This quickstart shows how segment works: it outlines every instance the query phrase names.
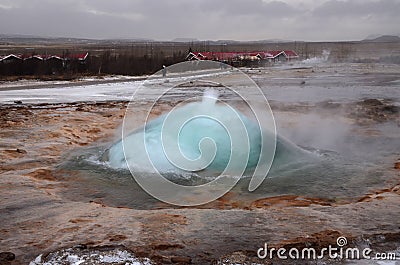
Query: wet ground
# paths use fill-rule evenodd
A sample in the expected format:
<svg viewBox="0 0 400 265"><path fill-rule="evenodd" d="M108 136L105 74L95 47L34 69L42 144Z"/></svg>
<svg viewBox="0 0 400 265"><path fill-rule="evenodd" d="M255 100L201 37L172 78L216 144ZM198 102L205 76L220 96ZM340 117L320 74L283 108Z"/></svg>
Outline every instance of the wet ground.
<svg viewBox="0 0 400 265"><path fill-rule="evenodd" d="M128 173L108 168L97 159L118 137L118 131L133 87L138 87L137 81L115 84L115 92L109 83L105 94L102 89L96 90L96 103L88 90L97 86L74 87L68 92L64 88L51 88L51 97L34 97L49 90L2 91L1 119L0 188L0 252L13 252L16 258L9 264L27 264L41 254L82 245L88 250L106 246L128 252L139 258L150 258L153 263L234 264L267 263L271 261L258 259L256 251L266 243L272 246L323 248L330 244L335 245L337 236L346 236L350 246L371 247L374 252L399 250L400 244L400 170L399 112L400 100L399 66L392 65L336 64L298 65L245 70L267 96L274 114L279 134L319 157L321 162L276 170L255 193L246 192L246 179L223 198L209 204L193 208L174 207L151 198L138 187ZM151 115L155 117L185 98L186 85L179 88L180 92L165 98ZM145 114L149 103L145 99L134 102L138 120ZM239 82L232 74L216 76L222 82ZM101 102L99 94L104 98L109 94L117 95L121 100ZM222 99L232 100L231 95L216 85ZM165 86L165 80L155 81L155 87ZM52 99L57 95L57 89L65 92L52 103ZM286 263L275 258L273 264ZM350 261L336 261L325 259L326 263ZM13 100L22 100L22 104L14 104ZM239 108L244 107L239 102L234 104ZM87 98L78 91L85 91Z"/></svg>

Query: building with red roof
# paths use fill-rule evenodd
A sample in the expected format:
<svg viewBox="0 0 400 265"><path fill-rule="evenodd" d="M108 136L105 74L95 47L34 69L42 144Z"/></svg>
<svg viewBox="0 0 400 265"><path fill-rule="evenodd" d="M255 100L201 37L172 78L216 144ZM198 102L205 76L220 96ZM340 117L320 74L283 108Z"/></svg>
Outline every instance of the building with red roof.
<svg viewBox="0 0 400 265"><path fill-rule="evenodd" d="M11 62L24 60L21 58L23 58L22 55L18 54L8 54L10 55L6 55L0 58L0 62L6 63Z"/></svg>
<svg viewBox="0 0 400 265"><path fill-rule="evenodd" d="M285 50L284 52L286 57L288 60L297 59L299 58L298 54L295 51L291 50Z"/></svg>
<svg viewBox="0 0 400 265"><path fill-rule="evenodd" d="M288 61L300 58L295 51L289 50L276 50L274 51L266 51L244 52L191 52L187 55L186 60L210 60L224 62L251 61L258 61L265 60L271 62Z"/></svg>
<svg viewBox="0 0 400 265"><path fill-rule="evenodd" d="M17 60L36 60L43 61L50 60L71 61L76 60L82 62L86 60L88 56L88 52L84 53L76 54L69 54L69 53L62 55L51 55L45 54L46 55L29 54L11 54L3 56L0 56L0 62L14 61Z"/></svg>

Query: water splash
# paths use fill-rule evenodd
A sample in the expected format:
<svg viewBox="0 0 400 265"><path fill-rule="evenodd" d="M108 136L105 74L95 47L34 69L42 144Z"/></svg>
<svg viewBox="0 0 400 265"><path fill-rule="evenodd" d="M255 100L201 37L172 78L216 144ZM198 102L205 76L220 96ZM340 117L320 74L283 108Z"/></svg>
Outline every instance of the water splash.
<svg viewBox="0 0 400 265"><path fill-rule="evenodd" d="M203 95L202 102L205 106L213 106L215 105L217 101L219 96L218 91L211 89L209 89L205 91Z"/></svg>

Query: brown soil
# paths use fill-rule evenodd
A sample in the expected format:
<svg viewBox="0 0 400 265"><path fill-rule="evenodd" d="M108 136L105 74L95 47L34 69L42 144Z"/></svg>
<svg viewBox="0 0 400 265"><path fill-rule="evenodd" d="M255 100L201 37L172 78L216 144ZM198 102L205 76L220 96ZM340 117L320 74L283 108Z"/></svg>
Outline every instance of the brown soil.
<svg viewBox="0 0 400 265"><path fill-rule="evenodd" d="M96 199L85 201L69 201L62 196L69 181L74 181L74 176L66 177L56 169L63 157L74 150L102 142L112 140L124 114L126 103L111 102L105 103L5 106L0 107L0 252L11 252L16 255L11 264L26 264L40 254L81 244L91 247L122 245L139 256L151 258L161 264L170 263L183 264L208 264L227 257L238 260L253 260L267 265L269 261L256 259L256 251L266 243L276 246L315 246L319 248L335 243L337 236L346 236L350 242L359 238L371 238L372 243L377 234L390 238L387 249L395 247L396 234L400 231L400 187L398 183L389 189L382 189L373 194L367 194L357 202L343 204L327 200L289 195L257 200L248 205L238 201L229 193L203 209L197 208L183 208L151 210L137 210L124 207L111 207Z"/></svg>

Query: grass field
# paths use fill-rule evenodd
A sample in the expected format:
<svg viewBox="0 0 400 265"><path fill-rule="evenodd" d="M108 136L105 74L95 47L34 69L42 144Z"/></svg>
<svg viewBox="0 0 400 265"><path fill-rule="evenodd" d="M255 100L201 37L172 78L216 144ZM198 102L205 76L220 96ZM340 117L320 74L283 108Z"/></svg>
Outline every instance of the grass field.
<svg viewBox="0 0 400 265"><path fill-rule="evenodd" d="M59 55L70 53L75 54L88 52L89 56L84 63L71 61L66 64L60 62L36 62L20 61L5 63L0 63L0 81L11 81L21 79L59 80L71 80L86 76L98 76L111 74L136 76L152 74L161 69L164 65L168 66L185 60L189 51L238 52L281 50L294 50L299 56L299 60L321 57L323 53L329 54L328 60L332 62L353 62L372 63L379 62L400 64L400 44L396 42L291 42L272 43L264 42L212 42L208 41L198 42L161 42L104 41L74 40L70 41L44 40L27 40L0 41L0 56L11 54L36 54ZM266 66L262 61L258 64L247 65L253 67L259 65Z"/></svg>

